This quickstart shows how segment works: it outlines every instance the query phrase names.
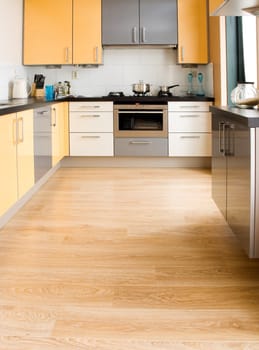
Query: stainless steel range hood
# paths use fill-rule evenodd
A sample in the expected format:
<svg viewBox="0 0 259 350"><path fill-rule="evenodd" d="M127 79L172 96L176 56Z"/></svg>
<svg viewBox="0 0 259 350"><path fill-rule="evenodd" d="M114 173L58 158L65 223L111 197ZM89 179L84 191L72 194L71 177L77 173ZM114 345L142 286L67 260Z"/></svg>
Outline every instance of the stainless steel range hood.
<svg viewBox="0 0 259 350"><path fill-rule="evenodd" d="M215 16L237 16L252 15L259 16L259 0L226 0L210 15Z"/></svg>

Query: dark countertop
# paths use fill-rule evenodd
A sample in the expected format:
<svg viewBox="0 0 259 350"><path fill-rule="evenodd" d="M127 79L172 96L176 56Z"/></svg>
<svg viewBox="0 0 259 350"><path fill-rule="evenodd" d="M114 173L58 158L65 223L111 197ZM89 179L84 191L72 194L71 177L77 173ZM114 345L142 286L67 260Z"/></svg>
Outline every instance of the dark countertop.
<svg viewBox="0 0 259 350"><path fill-rule="evenodd" d="M70 102L83 101L111 101L115 104L143 103L154 104L166 104L172 101L204 101L213 102L214 98L210 97L188 96L175 96L169 97L147 96L138 97L136 96L112 97L107 96L95 97L87 97L78 95L80 96L69 96L64 98L51 101L46 101L45 98L33 98L23 99L1 100L0 103L0 116L5 114L14 113L29 109L33 109L41 107L55 103L66 101Z"/></svg>
<svg viewBox="0 0 259 350"><path fill-rule="evenodd" d="M234 122L234 120L238 121L251 128L254 128L259 127L259 110L255 108L249 109L242 109L237 107L225 106L210 106L211 113L212 112L220 112L222 116L223 117L232 118Z"/></svg>

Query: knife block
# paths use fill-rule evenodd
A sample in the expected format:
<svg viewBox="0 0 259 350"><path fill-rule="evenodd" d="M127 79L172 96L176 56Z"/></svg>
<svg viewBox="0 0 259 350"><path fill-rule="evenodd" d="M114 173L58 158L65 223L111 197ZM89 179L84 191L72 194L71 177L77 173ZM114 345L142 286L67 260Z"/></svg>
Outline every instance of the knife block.
<svg viewBox="0 0 259 350"><path fill-rule="evenodd" d="M43 89L36 89L35 92L35 97L44 97L45 95L45 90Z"/></svg>
<svg viewBox="0 0 259 350"><path fill-rule="evenodd" d="M32 85L31 92L31 96L34 97L43 97L45 96L45 92L44 88L42 89L38 89L37 90L36 85L34 82Z"/></svg>

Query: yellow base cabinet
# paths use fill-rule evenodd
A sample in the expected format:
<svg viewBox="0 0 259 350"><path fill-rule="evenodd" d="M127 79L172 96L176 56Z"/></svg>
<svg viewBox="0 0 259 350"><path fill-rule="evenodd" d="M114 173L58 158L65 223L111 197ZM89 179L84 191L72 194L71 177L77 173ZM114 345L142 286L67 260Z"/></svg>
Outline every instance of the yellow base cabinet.
<svg viewBox="0 0 259 350"><path fill-rule="evenodd" d="M30 189L34 186L34 158L33 135L33 110L28 110L22 112L1 116L0 121L0 162L1 166L0 177L0 216L4 214L10 207Z"/></svg>
<svg viewBox="0 0 259 350"><path fill-rule="evenodd" d="M23 62L25 65L48 64L72 64L72 0L24 0L24 43Z"/></svg>
<svg viewBox="0 0 259 350"><path fill-rule="evenodd" d="M102 62L101 29L101 0L24 0L24 36L23 43L24 47L23 62L25 65L60 64L58 65L75 64L98 64Z"/></svg>
<svg viewBox="0 0 259 350"><path fill-rule="evenodd" d="M33 110L28 110L21 112L17 113L17 161L18 183L18 198L22 197L27 191L33 187L34 183L34 155L33 132Z"/></svg>
<svg viewBox="0 0 259 350"><path fill-rule="evenodd" d="M178 63L183 64L208 64L208 23L207 4L207 0L178 0Z"/></svg>
<svg viewBox="0 0 259 350"><path fill-rule="evenodd" d="M1 166L0 177L0 216L4 214L17 200L18 195L17 184L17 174L16 151L16 114L8 114L10 115L1 116L0 121L0 162Z"/></svg>
<svg viewBox="0 0 259 350"><path fill-rule="evenodd" d="M68 142L69 138L68 131L68 105L67 101L62 103L52 104L52 162L52 166L54 166L65 156L69 155L69 146Z"/></svg>

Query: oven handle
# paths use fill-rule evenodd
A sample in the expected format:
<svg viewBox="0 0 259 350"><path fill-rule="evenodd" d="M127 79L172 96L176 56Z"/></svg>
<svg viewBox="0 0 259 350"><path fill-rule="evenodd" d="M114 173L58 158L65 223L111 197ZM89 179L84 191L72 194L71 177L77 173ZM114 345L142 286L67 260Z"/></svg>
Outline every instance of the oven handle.
<svg viewBox="0 0 259 350"><path fill-rule="evenodd" d="M137 114L135 113L140 114L156 114L160 112L163 113L163 111L161 110L152 111L148 110L143 111L135 110L131 110L129 111L118 111L118 114Z"/></svg>

